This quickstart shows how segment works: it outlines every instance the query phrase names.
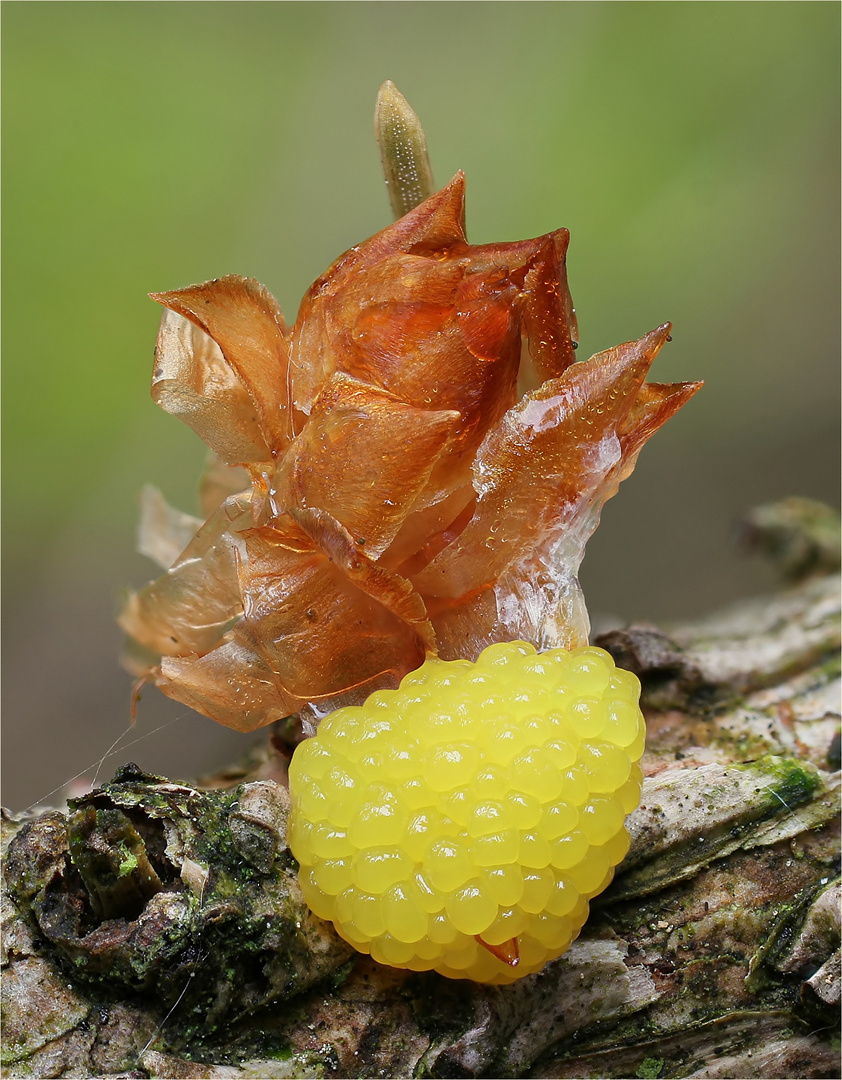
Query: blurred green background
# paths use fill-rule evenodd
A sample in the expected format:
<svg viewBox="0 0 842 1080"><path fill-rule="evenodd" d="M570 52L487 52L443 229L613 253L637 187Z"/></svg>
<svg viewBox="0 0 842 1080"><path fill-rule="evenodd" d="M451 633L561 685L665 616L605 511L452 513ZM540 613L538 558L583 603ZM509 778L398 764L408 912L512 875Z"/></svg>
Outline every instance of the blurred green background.
<svg viewBox="0 0 842 1080"><path fill-rule="evenodd" d="M424 120L438 183L463 167L468 177L468 227L473 242L520 239L566 225L572 232L569 268L584 357L672 319L674 342L656 362L656 380L706 379L707 387L644 451L636 473L607 508L581 576L595 621L687 618L772 585L769 569L734 552L729 535L735 518L751 505L789 494L838 499L839 303L839 5L832 3L388 3L4 3L3 7L3 450L5 801L16 809L34 802L100 757L127 726L130 679L117 666L120 638L112 620L121 586L145 582L154 568L132 552L138 490L151 480L176 504L191 511L203 448L190 431L152 406L148 388L159 310L145 294L233 272L262 279L292 319L304 289L339 253L389 222L372 132L373 99L383 78L395 80ZM101 779L126 759L174 775L196 774L235 757L248 742L146 690L128 748L104 764Z"/></svg>

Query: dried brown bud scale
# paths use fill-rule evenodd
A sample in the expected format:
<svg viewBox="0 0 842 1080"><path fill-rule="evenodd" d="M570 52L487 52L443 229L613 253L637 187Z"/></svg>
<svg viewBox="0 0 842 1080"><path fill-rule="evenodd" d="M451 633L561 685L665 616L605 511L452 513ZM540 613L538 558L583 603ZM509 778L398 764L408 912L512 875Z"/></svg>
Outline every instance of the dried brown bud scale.
<svg viewBox="0 0 842 1080"><path fill-rule="evenodd" d="M430 656L475 659L490 642L523 639L539 648L574 647L587 641L588 621L576 574L602 505L632 470L643 443L698 390L700 383L654 384L643 380L669 333L669 325L583 362L574 363L578 331L566 276L567 229L527 241L471 246L464 232L464 179L461 174L380 233L345 253L307 292L294 325L288 329L275 301L256 281L230 276L154 297L165 306L152 391L159 405L191 424L218 457L205 505L208 517L163 577L131 596L119 620L138 649L161 659L135 661L134 671L152 676L165 693L229 726L246 731L296 713L313 722L340 705L360 703L374 690L393 686ZM143 547L160 556L175 549L190 523L147 495Z"/></svg>

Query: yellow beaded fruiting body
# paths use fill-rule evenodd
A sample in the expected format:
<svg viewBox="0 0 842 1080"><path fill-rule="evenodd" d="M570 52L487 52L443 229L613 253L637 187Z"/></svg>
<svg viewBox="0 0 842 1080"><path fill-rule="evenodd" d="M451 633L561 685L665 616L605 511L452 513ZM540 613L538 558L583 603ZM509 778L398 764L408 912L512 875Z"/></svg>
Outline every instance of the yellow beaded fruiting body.
<svg viewBox="0 0 842 1080"><path fill-rule="evenodd" d="M290 768L291 813L289 843L300 865L299 881L309 906L354 946L384 964L491 983L506 983L538 970L566 950L588 917L588 901L608 885L630 842L623 821L639 802L645 729L638 703L640 686L634 675L616 668L609 654L595 647L537 652L531 644L512 642L488 646L476 662L429 660L403 679L398 690L379 690L362 705L339 709L322 722L317 734L297 747Z"/></svg>

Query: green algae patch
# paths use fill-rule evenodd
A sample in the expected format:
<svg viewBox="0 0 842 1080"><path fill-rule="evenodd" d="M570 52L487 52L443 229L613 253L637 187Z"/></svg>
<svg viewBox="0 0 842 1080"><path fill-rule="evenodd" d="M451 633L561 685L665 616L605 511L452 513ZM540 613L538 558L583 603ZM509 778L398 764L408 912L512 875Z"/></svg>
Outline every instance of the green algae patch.
<svg viewBox="0 0 842 1080"><path fill-rule="evenodd" d="M733 766L737 770L758 776L760 782L756 789L758 810L765 805L766 812L758 815L763 817L776 816L783 809L790 810L810 800L822 786L822 780L818 771L811 763L796 759L767 755L756 761Z"/></svg>

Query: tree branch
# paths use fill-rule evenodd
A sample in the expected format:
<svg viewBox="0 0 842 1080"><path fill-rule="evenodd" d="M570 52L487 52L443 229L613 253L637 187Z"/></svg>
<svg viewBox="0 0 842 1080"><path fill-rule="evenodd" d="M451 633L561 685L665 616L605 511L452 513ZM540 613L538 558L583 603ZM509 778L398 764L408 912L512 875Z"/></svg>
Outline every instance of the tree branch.
<svg viewBox="0 0 842 1080"><path fill-rule="evenodd" d="M642 804L628 819L633 844L613 883L595 902L583 934L564 956L509 987L491 987L385 968L355 953L305 907L285 839L288 793L264 768L234 788L207 790L122 768L112 782L58 811L4 821L4 1059L7 1076L258 1077L575 1076L814 1077L839 1075L839 581L834 575L811 577L795 587L666 634L648 625L608 634L599 642L641 677L649 725Z"/></svg>

